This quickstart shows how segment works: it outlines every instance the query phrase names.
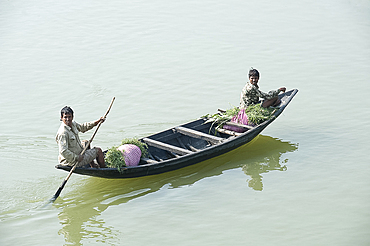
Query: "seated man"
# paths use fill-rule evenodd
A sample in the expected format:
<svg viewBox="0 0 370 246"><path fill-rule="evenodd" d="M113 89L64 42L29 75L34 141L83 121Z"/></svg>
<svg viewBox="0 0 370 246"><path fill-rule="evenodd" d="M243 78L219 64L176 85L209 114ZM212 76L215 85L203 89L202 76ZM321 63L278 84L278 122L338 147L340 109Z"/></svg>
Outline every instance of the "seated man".
<svg viewBox="0 0 370 246"><path fill-rule="evenodd" d="M95 126L99 124L99 122L104 122L104 118L100 118L99 120L82 124L73 121L73 110L69 107L65 106L61 111L61 119L62 123L57 133L56 138L59 148L59 153L58 160L60 164L65 165L81 167L90 165L90 167L101 168L105 167L104 155L101 149L96 147L86 150L82 156L81 153L85 147L83 143L79 140L78 132L85 132L91 129ZM98 160L97 161L98 165L94 163L94 159Z"/></svg>
<svg viewBox="0 0 370 246"><path fill-rule="evenodd" d="M287 88L283 87L282 87L276 90L271 91L267 93L265 93L259 90L258 81L260 76L258 70L252 68L249 72L249 80L243 88L241 93L240 104L239 108L241 109L245 109L250 105L259 103L259 98L265 99L262 102L261 106L266 108L270 106L276 106L280 104L280 100L278 97L278 93L279 95L280 91L285 92Z"/></svg>

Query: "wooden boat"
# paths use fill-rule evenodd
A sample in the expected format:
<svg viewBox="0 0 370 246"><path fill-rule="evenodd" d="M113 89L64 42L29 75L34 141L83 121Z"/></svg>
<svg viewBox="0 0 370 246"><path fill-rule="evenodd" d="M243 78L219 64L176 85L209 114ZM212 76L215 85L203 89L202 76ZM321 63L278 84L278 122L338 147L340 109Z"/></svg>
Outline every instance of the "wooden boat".
<svg viewBox="0 0 370 246"><path fill-rule="evenodd" d="M139 139L140 141L145 142L148 146L149 158L141 158L139 165L131 167L126 167L120 172L115 168L76 168L74 172L78 174L107 178L132 178L158 174L178 169L201 162L228 152L237 148L251 141L259 134L281 114L291 101L298 91L296 88L279 95L281 103L270 119L254 127L232 123L226 124L245 128L246 132L240 133L223 129L215 130L216 124L208 123L206 118L201 118L179 126ZM61 169L66 171L70 171L70 166L57 165L56 168Z"/></svg>

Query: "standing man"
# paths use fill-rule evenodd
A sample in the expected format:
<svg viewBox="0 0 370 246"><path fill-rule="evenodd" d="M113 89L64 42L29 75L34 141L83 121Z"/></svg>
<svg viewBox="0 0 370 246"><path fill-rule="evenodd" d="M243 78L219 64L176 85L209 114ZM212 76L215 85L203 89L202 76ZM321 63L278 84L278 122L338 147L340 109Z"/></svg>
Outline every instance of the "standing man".
<svg viewBox="0 0 370 246"><path fill-rule="evenodd" d="M101 149L97 147L89 148L85 151L83 155L80 155L88 141L85 143L81 143L78 134L80 132L85 132L91 129L99 124L99 122L104 122L104 118L102 117L96 121L88 122L81 124L73 121L73 111L70 107L66 106L61 110L61 120L62 122L57 133L56 138L57 143L59 147L59 153L58 160L60 164L64 165L82 167L88 165L93 168L103 168L107 166L105 166L104 155ZM98 164L94 162L95 158Z"/></svg>

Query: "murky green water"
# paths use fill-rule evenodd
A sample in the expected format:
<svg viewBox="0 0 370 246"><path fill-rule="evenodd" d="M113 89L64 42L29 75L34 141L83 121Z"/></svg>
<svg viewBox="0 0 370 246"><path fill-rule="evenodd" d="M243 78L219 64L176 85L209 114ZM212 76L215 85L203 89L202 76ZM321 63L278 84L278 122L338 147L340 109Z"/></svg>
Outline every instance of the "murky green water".
<svg viewBox="0 0 370 246"><path fill-rule="evenodd" d="M57 2L37 1L0 1L0 81L1 85L0 138L1 183L0 192L0 245L295 245L370 245L370 220L369 117L370 45L370 3L366 1L285 2L251 1L191 1L173 2L163 1ZM106 148L119 144L123 138L142 137L237 104L251 65L261 71L260 87L265 91L281 87L298 88L299 93L280 117L252 142L230 153L202 163L166 174L127 180L109 180L73 174L58 200L52 205L47 203L68 173L54 169L58 151L54 138L60 123L58 114L63 106L70 105L75 111L75 121L82 122L96 119L104 114L112 97L117 97L113 108L95 138L93 145ZM81 135L81 139L90 139L91 131Z"/></svg>

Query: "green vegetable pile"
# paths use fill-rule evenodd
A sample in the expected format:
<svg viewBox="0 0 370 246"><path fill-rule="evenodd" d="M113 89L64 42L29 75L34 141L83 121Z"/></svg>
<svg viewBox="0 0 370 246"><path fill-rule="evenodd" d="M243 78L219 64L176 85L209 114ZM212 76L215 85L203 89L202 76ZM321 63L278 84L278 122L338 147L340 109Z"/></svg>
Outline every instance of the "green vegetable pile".
<svg viewBox="0 0 370 246"><path fill-rule="evenodd" d="M213 114L213 115L208 114L204 116L201 117L204 118L208 119L204 124L211 122L214 122L211 124L217 124L217 127L215 128L222 128L222 127L225 123L230 121L234 116L238 114L240 110L239 109L238 107L234 107L232 108L225 111L225 112Z"/></svg>
<svg viewBox="0 0 370 246"><path fill-rule="evenodd" d="M265 121L270 119L276 111L278 108L271 107L265 108L260 105L261 104L258 104L254 105L247 106L246 113L248 117L248 121L255 125L257 125L262 123Z"/></svg>
<svg viewBox="0 0 370 246"><path fill-rule="evenodd" d="M114 146L110 148L109 148L105 155L105 162L107 167L117 168L119 172L123 171L122 167L126 167L125 161L121 151L117 150L118 146ZM142 153L141 157L147 157L148 155L148 146L144 143L135 138L131 138L133 139L123 139L121 143L121 145L128 144L133 144L139 147Z"/></svg>
<svg viewBox="0 0 370 246"><path fill-rule="evenodd" d="M249 105L245 111L248 118L248 125L250 125L254 126L260 124L265 121L268 120L273 117L273 114L279 109L272 107L264 108L259 104L255 104L257 105ZM208 114L204 116L202 116L202 118L206 118L208 119L205 123L213 122L213 124L217 124L217 128L222 128L223 125L227 122L231 121L231 119L235 116L237 116L240 110L238 107L233 107L221 113L217 113L212 115Z"/></svg>
<svg viewBox="0 0 370 246"><path fill-rule="evenodd" d="M119 146L114 146L109 149L108 150L105 155L105 163L107 167L117 168L119 172L122 172L122 167L124 167L126 166L124 158L121 152L117 149L118 147Z"/></svg>

